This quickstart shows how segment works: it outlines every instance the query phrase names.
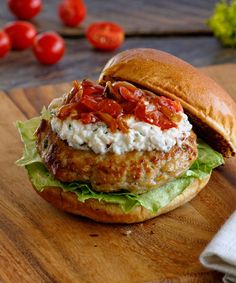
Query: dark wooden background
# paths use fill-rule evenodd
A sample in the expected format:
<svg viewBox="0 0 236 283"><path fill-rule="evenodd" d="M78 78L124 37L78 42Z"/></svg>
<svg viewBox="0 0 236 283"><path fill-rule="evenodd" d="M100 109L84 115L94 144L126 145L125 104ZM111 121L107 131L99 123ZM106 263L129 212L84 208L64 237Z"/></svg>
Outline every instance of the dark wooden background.
<svg viewBox="0 0 236 283"><path fill-rule="evenodd" d="M223 63L236 62L236 49L222 48L216 39L212 36L211 32L206 25L206 20L212 13L216 0L172 0L168 1L162 0L118 0L114 1L98 0L85 0L88 10L88 14L84 23L78 28L74 29L63 27L57 17L57 6L60 0L44 0L44 9L33 21L37 26L39 31L46 30L55 30L61 33L65 37L66 43L66 54L61 62L53 66L43 66L36 62L30 50L19 52L11 52L7 57L0 61L0 89L7 90L18 87L38 86L44 84L56 83L76 79L81 79L85 77L96 79L101 69L108 59L116 53L129 48L142 47L150 47L164 50L182 58L196 66L203 66ZM95 51L89 44L84 37L84 32L89 23L102 20L112 20L122 25L126 32L126 40L122 47L114 52L107 53ZM1 0L0 9L0 26L3 27L4 23L15 18L7 11L6 0Z"/></svg>

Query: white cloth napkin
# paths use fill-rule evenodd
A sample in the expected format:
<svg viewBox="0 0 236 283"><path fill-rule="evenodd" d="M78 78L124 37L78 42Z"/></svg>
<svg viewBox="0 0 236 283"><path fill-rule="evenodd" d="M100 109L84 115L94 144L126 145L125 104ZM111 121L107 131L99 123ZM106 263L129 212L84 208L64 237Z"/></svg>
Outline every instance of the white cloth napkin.
<svg viewBox="0 0 236 283"><path fill-rule="evenodd" d="M222 282L229 283L236 283L236 210L233 214L222 227L205 249L200 256L200 261L205 267L216 270L216 271L223 272L225 275Z"/></svg>

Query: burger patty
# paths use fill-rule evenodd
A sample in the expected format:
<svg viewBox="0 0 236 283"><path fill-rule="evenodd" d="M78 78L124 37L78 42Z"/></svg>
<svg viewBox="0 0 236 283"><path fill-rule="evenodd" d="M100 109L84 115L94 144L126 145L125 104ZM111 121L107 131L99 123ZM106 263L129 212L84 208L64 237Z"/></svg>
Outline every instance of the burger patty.
<svg viewBox="0 0 236 283"><path fill-rule="evenodd" d="M198 154L196 140L196 136L193 131L188 138L183 142L181 147L176 144L169 152L153 151L147 151L143 152L135 151L129 152L119 155L111 152L104 154L96 154L92 151L80 150L72 148L66 141L61 140L59 136L52 130L50 122L43 120L36 132L36 141L37 149L45 165L54 177L58 180L65 182L80 181L89 182L94 191L105 192L115 192L124 190L135 193L143 193L161 186L180 176L185 173L196 159Z"/></svg>

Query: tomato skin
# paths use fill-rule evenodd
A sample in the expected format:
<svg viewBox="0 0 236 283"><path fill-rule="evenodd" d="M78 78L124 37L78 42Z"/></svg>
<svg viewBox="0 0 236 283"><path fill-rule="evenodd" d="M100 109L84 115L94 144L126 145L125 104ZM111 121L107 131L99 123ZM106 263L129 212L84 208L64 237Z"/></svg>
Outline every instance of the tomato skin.
<svg viewBox="0 0 236 283"><path fill-rule="evenodd" d="M163 96L161 96L158 98L158 102L161 106L166 107L172 112L174 113L176 112L183 111L183 109L180 103L176 101L174 101Z"/></svg>
<svg viewBox="0 0 236 283"><path fill-rule="evenodd" d="M137 96L138 92L136 91L133 92L131 91L126 87L122 87L121 85L120 89L120 93L124 99L129 101L132 102L138 102L140 98L140 97L138 94Z"/></svg>
<svg viewBox="0 0 236 283"><path fill-rule="evenodd" d="M42 7L42 1L40 0L8 0L8 6L12 13L17 17L22 20L27 20L31 19L35 16L41 11Z"/></svg>
<svg viewBox="0 0 236 283"><path fill-rule="evenodd" d="M0 31L0 58L2 58L7 55L7 54L11 48L11 44L9 36L4 31Z"/></svg>
<svg viewBox="0 0 236 283"><path fill-rule="evenodd" d="M86 36L89 42L97 49L107 51L112 51L120 47L124 40L124 32L123 28L116 24L111 22L99 22L97 23L91 24L88 28L86 32Z"/></svg>
<svg viewBox="0 0 236 283"><path fill-rule="evenodd" d="M88 80L83 80L81 84L81 87L80 87L83 91L83 96L88 95L96 94L103 95L104 87L99 85L93 85L95 84Z"/></svg>
<svg viewBox="0 0 236 283"><path fill-rule="evenodd" d="M55 64L56 63L63 57L65 50L65 43L64 41L57 33L53 32L45 32L36 36L33 47L33 51L35 56L40 63L47 65Z"/></svg>
<svg viewBox="0 0 236 283"><path fill-rule="evenodd" d="M60 18L64 25L71 27L73 27L77 26L85 19L87 11L86 7L83 2L82 0L65 0L59 5L58 10L58 14Z"/></svg>
<svg viewBox="0 0 236 283"><path fill-rule="evenodd" d="M126 120L130 115L141 121L160 127L161 130L165 130L177 127L176 123L180 122L182 118L179 112L183 111L181 104L177 101L172 100L163 96L159 96L151 95L140 89L126 82L119 82L109 83L104 87L87 80L83 80L80 84L78 82L74 82L74 86L69 95L73 94L63 107L62 107L57 115L62 120L70 116L73 119L79 119L85 124L94 123L98 121L102 121L110 128L111 132L115 132L118 129L124 133L127 133L129 129Z"/></svg>
<svg viewBox="0 0 236 283"><path fill-rule="evenodd" d="M84 124L87 124L94 123L99 119L92 113L82 113L81 115L81 119Z"/></svg>
<svg viewBox="0 0 236 283"><path fill-rule="evenodd" d="M23 50L28 48L32 46L36 35L36 30L34 26L30 23L23 21L14 21L16 22L11 22L6 25L5 24L4 30L8 35L11 41L12 47L13 49L18 50Z"/></svg>
<svg viewBox="0 0 236 283"><path fill-rule="evenodd" d="M82 97L79 103L80 107L83 111L99 111L99 104L102 100L102 97L94 95L95 96L89 95L87 95Z"/></svg>
<svg viewBox="0 0 236 283"><path fill-rule="evenodd" d="M145 104L141 101L142 102L138 103L136 108L135 109L135 116L140 120L160 127L162 131L173 127L176 127L176 124L167 118L163 113L156 109L153 110L155 111L147 111L147 108Z"/></svg>
<svg viewBox="0 0 236 283"><path fill-rule="evenodd" d="M117 118L123 111L123 110L120 104L115 101L111 99L107 99L107 98L103 100L99 103L99 111L105 113L109 114L110 115L114 118Z"/></svg>

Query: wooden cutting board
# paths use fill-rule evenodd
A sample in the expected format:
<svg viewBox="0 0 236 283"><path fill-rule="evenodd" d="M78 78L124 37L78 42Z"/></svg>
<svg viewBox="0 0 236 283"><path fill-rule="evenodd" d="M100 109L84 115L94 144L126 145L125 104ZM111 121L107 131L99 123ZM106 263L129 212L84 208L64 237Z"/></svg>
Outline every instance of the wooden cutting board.
<svg viewBox="0 0 236 283"><path fill-rule="evenodd" d="M96 223L92 221L64 213L54 208L43 200L33 191L27 178L25 170L14 165L14 161L20 157L22 152L22 145L18 134L12 123L19 119L23 120L38 114L43 105L47 105L52 98L60 95L69 88L69 84L61 84L28 89L18 89L7 92L0 92L0 211L1 215L0 220L0 282L35 282L99 282L221 282L221 274L208 270L201 266L198 259L201 252L217 231L236 207L236 158L229 159L224 166L215 170L207 187L191 202L167 214L141 224L129 225L108 225ZM221 83L236 100L236 65L223 65L204 69L204 71Z"/></svg>

